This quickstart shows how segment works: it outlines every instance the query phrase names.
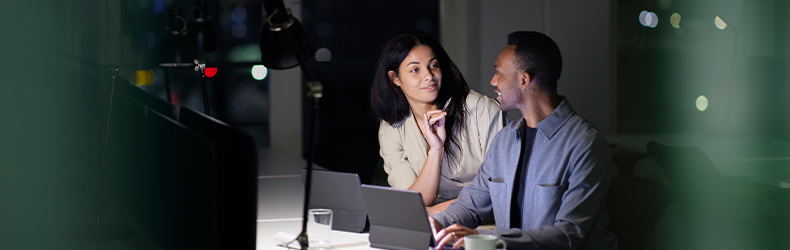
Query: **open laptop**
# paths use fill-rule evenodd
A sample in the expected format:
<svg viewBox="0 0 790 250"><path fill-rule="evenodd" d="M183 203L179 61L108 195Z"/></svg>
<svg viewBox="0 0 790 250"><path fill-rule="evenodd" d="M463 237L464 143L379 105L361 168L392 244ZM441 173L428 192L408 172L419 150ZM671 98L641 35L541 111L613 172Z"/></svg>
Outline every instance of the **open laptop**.
<svg viewBox="0 0 790 250"><path fill-rule="evenodd" d="M361 192L367 209L370 222L369 239L371 247L388 249L405 250L417 249L422 250L435 247L436 243L421 196L418 191L394 189L387 187L368 185L361 185ZM452 249L451 245L441 247L441 249Z"/></svg>
<svg viewBox="0 0 790 250"><path fill-rule="evenodd" d="M327 208L333 210L332 229L337 230L357 233L366 232L366 223L367 215L364 202L360 193L360 187L361 183L357 174L349 173L336 172L325 170L318 170L314 169L313 172L309 208ZM306 169L302 169L303 182L306 178Z"/></svg>

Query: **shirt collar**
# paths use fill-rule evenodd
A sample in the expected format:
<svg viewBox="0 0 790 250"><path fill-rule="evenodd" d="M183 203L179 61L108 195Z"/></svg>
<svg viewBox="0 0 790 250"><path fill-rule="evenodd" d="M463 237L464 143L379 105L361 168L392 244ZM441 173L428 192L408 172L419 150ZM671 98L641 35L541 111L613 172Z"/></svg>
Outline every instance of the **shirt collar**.
<svg viewBox="0 0 790 250"><path fill-rule="evenodd" d="M575 112L571 106L568 100L564 96L560 96L561 101L557 108L556 107L552 113L537 124L537 128L539 132L543 133L549 139L555 135L559 130ZM517 134L518 135L517 140L521 137L522 130L522 126L526 126L525 120L522 116L521 120L516 128Z"/></svg>

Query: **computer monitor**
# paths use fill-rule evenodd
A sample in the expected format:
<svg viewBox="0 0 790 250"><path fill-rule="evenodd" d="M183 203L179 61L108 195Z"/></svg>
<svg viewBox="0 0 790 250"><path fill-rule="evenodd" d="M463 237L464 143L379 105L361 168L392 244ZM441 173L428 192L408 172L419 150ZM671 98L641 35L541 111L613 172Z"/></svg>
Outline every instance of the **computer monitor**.
<svg viewBox="0 0 790 250"><path fill-rule="evenodd" d="M146 105L149 109L154 110L167 117L176 120L176 107L172 104L161 98L152 94L147 91L140 88L136 86L129 84L129 82L125 80L115 80L115 86L117 90L142 103Z"/></svg>
<svg viewBox="0 0 790 250"><path fill-rule="evenodd" d="M179 113L180 123L211 140L215 146L217 165L216 173L217 181L217 213L218 225L220 229L218 243L219 249L255 249L256 245L257 193L257 153L255 141L253 137L221 121L186 107L182 106Z"/></svg>
<svg viewBox="0 0 790 250"><path fill-rule="evenodd" d="M217 241L216 192L216 177L215 148L211 140L179 124L175 121L155 111L149 110L143 126L143 131L138 139L140 143L131 146L136 154L132 158L135 164L124 164L112 182L115 193L121 203L140 223L145 230L165 249L217 249Z"/></svg>

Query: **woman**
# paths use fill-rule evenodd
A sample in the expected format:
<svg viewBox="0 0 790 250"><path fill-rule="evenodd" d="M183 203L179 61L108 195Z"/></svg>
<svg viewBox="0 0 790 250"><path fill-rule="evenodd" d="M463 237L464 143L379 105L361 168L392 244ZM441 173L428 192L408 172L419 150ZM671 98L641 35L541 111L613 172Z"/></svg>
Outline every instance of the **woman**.
<svg viewBox="0 0 790 250"><path fill-rule="evenodd" d="M384 161L384 166L391 187L419 191L429 214L440 213L455 200L463 187L471 183L481 164L488 147L494 136L503 126L503 116L497 103L491 98L470 90L460 72L440 45L427 34L417 31L396 34L383 45L377 63L371 95L371 108L381 122L379 132L380 154Z"/></svg>

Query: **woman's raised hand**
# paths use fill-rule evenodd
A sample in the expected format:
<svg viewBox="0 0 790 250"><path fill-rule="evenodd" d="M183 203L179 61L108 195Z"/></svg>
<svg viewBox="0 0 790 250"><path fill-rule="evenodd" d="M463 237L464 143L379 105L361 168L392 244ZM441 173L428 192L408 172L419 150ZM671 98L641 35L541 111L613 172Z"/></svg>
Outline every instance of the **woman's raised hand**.
<svg viewBox="0 0 790 250"><path fill-rule="evenodd" d="M426 140L430 147L430 149L428 150L435 149L441 150L444 144L446 137L445 122L447 113L440 110L432 110L423 115L423 122L420 128L421 132L423 136Z"/></svg>

